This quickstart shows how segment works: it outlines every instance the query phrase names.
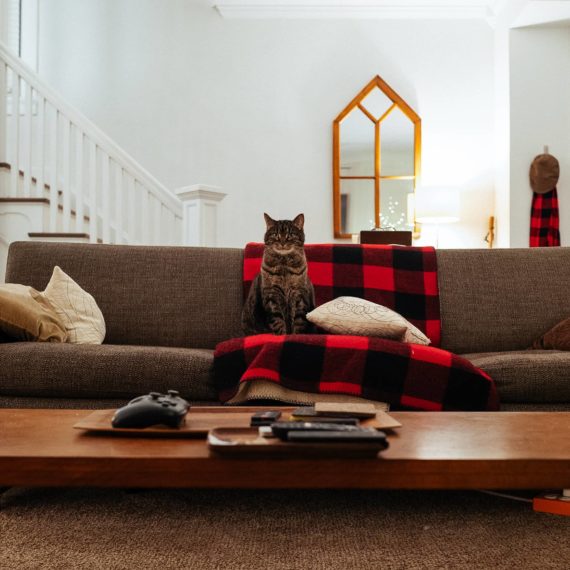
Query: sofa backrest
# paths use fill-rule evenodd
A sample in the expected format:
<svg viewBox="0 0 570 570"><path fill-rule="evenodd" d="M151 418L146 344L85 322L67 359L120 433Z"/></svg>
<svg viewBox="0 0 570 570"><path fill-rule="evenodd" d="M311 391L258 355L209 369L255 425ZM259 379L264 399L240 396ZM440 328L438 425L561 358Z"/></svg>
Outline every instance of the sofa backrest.
<svg viewBox="0 0 570 570"><path fill-rule="evenodd" d="M136 246L119 246L34 242L17 242L10 245L6 281L25 284L43 290L50 278L54 265L58 265L84 288L94 296L105 317L107 328L105 343L212 348L220 341L241 335L242 279L243 250L239 249ZM528 348L534 339L565 318L570 317L570 248L531 249L461 250L438 250L437 254L442 320L442 347L457 353L516 350Z"/></svg>
<svg viewBox="0 0 570 570"><path fill-rule="evenodd" d="M442 322L442 347L457 353L521 350L529 348L534 340L563 319L570 317L570 248L553 248L470 250L439 250L437 254Z"/></svg>
<svg viewBox="0 0 570 570"><path fill-rule="evenodd" d="M58 265L83 288L94 296L105 318L107 330L105 343L118 344L213 348L218 342L241 335L242 277L243 251L238 249L137 246L120 246L38 242L17 242L10 245L7 266L6 281L25 284L42 291L50 279L54 266Z"/></svg>

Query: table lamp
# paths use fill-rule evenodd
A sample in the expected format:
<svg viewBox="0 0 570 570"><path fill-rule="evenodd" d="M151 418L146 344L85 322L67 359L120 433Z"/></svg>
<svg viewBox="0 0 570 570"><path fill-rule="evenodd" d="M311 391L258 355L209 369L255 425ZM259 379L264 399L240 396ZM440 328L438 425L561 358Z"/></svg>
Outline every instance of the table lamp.
<svg viewBox="0 0 570 570"><path fill-rule="evenodd" d="M458 189L441 187L421 187L416 190L415 204L416 214L416 221L423 224L433 224L437 227L436 248L439 244L439 230L440 224L450 223L459 221L460 217L460 202Z"/></svg>

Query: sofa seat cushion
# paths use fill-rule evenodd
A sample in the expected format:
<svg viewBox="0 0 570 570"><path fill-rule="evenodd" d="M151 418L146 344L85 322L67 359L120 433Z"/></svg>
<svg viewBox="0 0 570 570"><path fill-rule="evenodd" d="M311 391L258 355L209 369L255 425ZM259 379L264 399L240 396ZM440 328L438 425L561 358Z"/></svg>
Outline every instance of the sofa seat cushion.
<svg viewBox="0 0 570 570"><path fill-rule="evenodd" d="M83 345L21 342L0 344L0 396L20 396L78 398L130 398L153 391L164 391L175 388L188 400L218 400L211 376L213 357L213 351L205 349L111 345Z"/></svg>
<svg viewBox="0 0 570 570"><path fill-rule="evenodd" d="M533 403L557 403L570 402L570 352L547 350L524 350L522 351L475 353L462 355L491 376L495 382L502 402Z"/></svg>

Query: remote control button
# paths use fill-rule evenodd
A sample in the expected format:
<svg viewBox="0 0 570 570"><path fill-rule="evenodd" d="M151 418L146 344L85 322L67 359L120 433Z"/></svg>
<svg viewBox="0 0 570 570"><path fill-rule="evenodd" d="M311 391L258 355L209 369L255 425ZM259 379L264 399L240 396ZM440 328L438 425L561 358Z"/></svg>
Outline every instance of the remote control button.
<svg viewBox="0 0 570 570"><path fill-rule="evenodd" d="M168 395L169 395L173 397L179 396L179 392L175 390L168 390Z"/></svg>
<svg viewBox="0 0 570 570"><path fill-rule="evenodd" d="M150 395L152 399L158 399L161 395L160 393L156 392L151 392Z"/></svg>

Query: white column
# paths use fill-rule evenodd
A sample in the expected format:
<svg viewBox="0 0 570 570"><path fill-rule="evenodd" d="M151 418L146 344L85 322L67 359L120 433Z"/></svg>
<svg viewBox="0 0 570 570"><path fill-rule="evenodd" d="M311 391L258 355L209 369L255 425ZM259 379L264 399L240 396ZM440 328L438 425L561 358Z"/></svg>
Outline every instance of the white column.
<svg viewBox="0 0 570 570"><path fill-rule="evenodd" d="M219 208L220 203L226 195L218 187L196 184L175 190L176 194L183 204L183 228L182 237L183 245L213 247L217 246L219 230L218 224Z"/></svg>
<svg viewBox="0 0 570 570"><path fill-rule="evenodd" d="M517 19L528 3L528 0L512 0L508 2L497 3L494 31L494 114L495 146L494 150L495 162L495 216L496 238L495 247L502 248L507 248L511 246L511 97L511 58L510 35L513 21ZM528 166L526 175L528 180Z"/></svg>
<svg viewBox="0 0 570 570"><path fill-rule="evenodd" d="M6 64L0 60L0 162L7 162L8 160L6 149L7 137L7 127L8 123L7 118L7 68Z"/></svg>

